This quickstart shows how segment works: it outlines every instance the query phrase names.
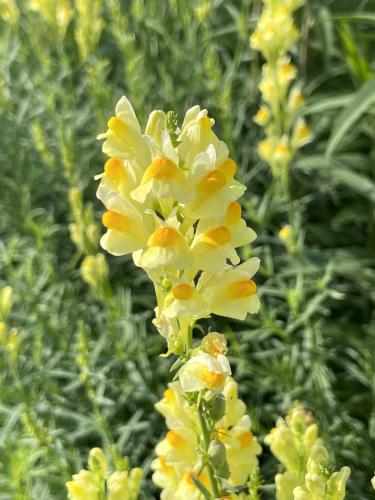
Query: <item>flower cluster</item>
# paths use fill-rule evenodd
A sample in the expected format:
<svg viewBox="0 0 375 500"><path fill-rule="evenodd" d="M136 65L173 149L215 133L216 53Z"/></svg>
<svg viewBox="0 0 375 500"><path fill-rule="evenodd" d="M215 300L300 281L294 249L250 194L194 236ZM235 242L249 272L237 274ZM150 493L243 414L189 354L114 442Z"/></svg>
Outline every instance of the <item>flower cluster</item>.
<svg viewBox="0 0 375 500"><path fill-rule="evenodd" d="M138 468L127 470L127 464L125 459L122 467L110 474L107 469L108 465L107 460L103 452L100 448L95 448L90 451L88 462L88 470L84 469L77 474L73 475L72 480L67 482L68 498L70 500L137 500L142 475L142 470Z"/></svg>
<svg viewBox="0 0 375 500"><path fill-rule="evenodd" d="M144 269L154 284L157 301L155 325L168 344L168 354L180 354L178 379L171 383L163 398L156 406L166 419L168 432L156 448L157 458L153 464L155 483L162 488L161 499L210 498L242 498L241 489L258 463L256 455L262 450L250 430L250 419L245 413L245 405L239 398L228 360L226 338L221 334L212 332L205 336L198 347L193 345L193 330L196 322L213 314L244 320L248 313L256 313L260 306L253 277L259 267L259 259L253 257L242 263L236 249L252 242L256 235L241 216L241 207L238 200L246 188L234 178L237 168L224 142L220 141L212 129L214 120L197 105L188 110L180 129L174 113L152 111L143 134L130 102L123 96L117 104L115 115L109 120L107 132L98 137L104 140L103 152L110 157L105 164L97 194L106 208L101 221L107 230L101 239L101 246L113 255L132 254L135 264Z"/></svg>
<svg viewBox="0 0 375 500"><path fill-rule="evenodd" d="M158 330L167 339L169 354L187 352L191 346L192 329L196 321L212 314L242 319L249 313L256 313L259 308L256 286L252 278L259 266L259 259L252 258L241 264L237 249L254 241L256 234L241 217L241 207L237 200L247 188L234 179L237 167L229 155L228 148L212 131L214 120L208 117L207 111L195 106L187 111L181 128L177 127L175 115L153 110L148 120L144 135L129 100L122 96L116 107L116 114L108 121L108 130L98 138L104 139L103 152L110 157L105 164L97 194L106 208L102 220L107 230L101 240L102 247L114 255L132 254L135 264L145 270L155 286L157 301L155 324Z"/></svg>
<svg viewBox="0 0 375 500"><path fill-rule="evenodd" d="M266 61L262 70L262 76L259 86L262 95L263 103L253 120L265 129L266 137L259 145L260 156L269 164L275 177L284 175L296 151L312 140L312 134L304 119L299 116L304 103L304 99L300 89L297 85L292 86L292 82L297 78L297 68L292 64L288 51L293 44L298 39L299 33L293 21L293 11L303 4L304 0L264 0L265 6L259 19L256 29L250 38L251 47L262 53Z"/></svg>
<svg viewBox="0 0 375 500"><path fill-rule="evenodd" d="M187 363L179 371L179 380L171 383L164 394L164 398L155 405L158 411L165 417L168 431L165 437L156 447L157 456L152 465L155 471L153 477L154 482L163 489L161 497L164 500L202 499L202 489L213 493L215 497L232 492L230 498L243 498L234 493L237 487L246 483L250 474L258 464L257 456L261 451L261 447L252 433L250 418L245 412L247 407L238 397L237 383L232 379L228 361L225 356L226 344L224 336L212 331L204 338Z"/></svg>
<svg viewBox="0 0 375 500"><path fill-rule="evenodd" d="M345 489L347 480L350 474L350 468L344 467L338 472L333 472L328 453L322 441L318 436L318 428L310 413L306 412L302 405L296 405L289 413L285 420L281 418L277 421L276 427L266 436L265 441L270 447L273 454L284 466L287 471L282 474L277 474L275 478L277 500L341 500L345 498Z"/></svg>

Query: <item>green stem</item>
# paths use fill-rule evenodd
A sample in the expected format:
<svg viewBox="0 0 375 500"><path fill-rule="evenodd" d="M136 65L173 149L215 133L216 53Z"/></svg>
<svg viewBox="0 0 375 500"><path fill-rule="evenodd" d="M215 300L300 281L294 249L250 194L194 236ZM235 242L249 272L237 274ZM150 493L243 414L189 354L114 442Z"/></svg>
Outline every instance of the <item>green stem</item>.
<svg viewBox="0 0 375 500"><path fill-rule="evenodd" d="M203 414L201 403L198 403L198 414L200 423L202 430L204 445L205 455L207 456L210 443L210 431L207 424L204 413ZM213 467L209 460L207 460L207 468L209 473L212 489L214 494L213 498L219 498L221 495L219 486L215 476L215 472Z"/></svg>

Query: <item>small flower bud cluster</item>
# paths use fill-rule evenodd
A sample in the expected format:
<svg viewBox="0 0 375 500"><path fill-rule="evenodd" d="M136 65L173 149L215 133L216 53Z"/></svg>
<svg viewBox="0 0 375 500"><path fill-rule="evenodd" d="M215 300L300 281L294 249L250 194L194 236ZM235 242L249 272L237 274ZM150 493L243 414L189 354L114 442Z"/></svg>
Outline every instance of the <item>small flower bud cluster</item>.
<svg viewBox="0 0 375 500"><path fill-rule="evenodd" d="M261 52L266 60L262 70L262 77L259 86L263 99L263 103L253 120L265 129L266 138L259 143L259 153L263 160L270 165L274 176L278 177L284 174L297 150L312 140L312 134L304 119L299 116L304 103L304 98L299 87L291 84L297 78L297 69L292 63L288 52L291 46L297 41L299 34L293 20L293 11L303 4L304 0L264 0L264 8L257 24L256 29L250 38L251 47Z"/></svg>
<svg viewBox="0 0 375 500"><path fill-rule="evenodd" d="M66 485L68 492L68 500L137 500L138 494L142 477L142 470L138 468L130 470L117 470L113 473L108 472L108 465L107 460L103 452L100 448L95 448L90 451L88 462L88 470L84 469L77 474L73 475L72 480L67 482Z"/></svg>
<svg viewBox="0 0 375 500"><path fill-rule="evenodd" d="M289 413L285 420L281 418L277 421L276 427L266 436L265 441L270 447L273 454L282 463L286 470L284 473L276 475L275 479L277 500L341 500L345 498L345 490L346 482L350 474L350 468L344 467L338 472L332 473L329 455L322 441L318 436L318 428L310 413L306 411L302 405L296 405Z"/></svg>
<svg viewBox="0 0 375 500"><path fill-rule="evenodd" d="M240 319L259 310L259 302L253 277L259 266L259 259L254 257L241 264L237 249L252 242L257 236L241 217L241 206L237 201L247 188L234 179L237 167L235 162L230 158L228 148L212 131L214 120L197 105L187 111L180 129L173 114L155 110L150 114L144 134L129 100L122 96L116 107L116 113L108 122L108 130L98 138L104 139L103 152L110 157L105 164L103 173L96 177L100 179L97 195L106 207L102 220L107 230L101 240L102 247L110 253L117 256L131 254L136 265L144 269L154 284L157 300L155 324L158 330L167 340L169 353L181 354L191 347L191 333L195 322L212 314Z"/></svg>
<svg viewBox="0 0 375 500"><path fill-rule="evenodd" d="M92 288L94 292L100 295L108 284L109 271L107 262L104 255L96 253L98 248L99 238L99 229L94 217L92 207L90 204L85 205L82 198L82 191L76 187L70 187L68 196L72 217L74 221L69 225L70 237L80 253L85 256L81 264L80 269L82 280Z"/></svg>

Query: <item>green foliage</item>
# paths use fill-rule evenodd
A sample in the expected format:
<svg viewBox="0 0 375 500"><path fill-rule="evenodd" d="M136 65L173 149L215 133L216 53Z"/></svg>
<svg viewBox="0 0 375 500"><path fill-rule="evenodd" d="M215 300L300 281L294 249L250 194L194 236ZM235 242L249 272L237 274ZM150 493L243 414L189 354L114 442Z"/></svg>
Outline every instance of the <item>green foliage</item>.
<svg viewBox="0 0 375 500"><path fill-rule="evenodd" d="M117 99L126 93L143 122L151 108L180 111L195 103L208 108L240 169L241 181L247 185L245 215L258 234L253 251L263 260L258 283L262 299L261 313L243 323L212 318L211 325L227 334L242 398L247 402L256 432L262 438L296 398L314 412L322 433L336 457L337 468L347 464L352 468L348 498L372 499L370 482L375 464L375 319L374 315L375 287L374 69L374 14L368 1L314 0L298 12L302 38L293 56L300 69L308 96L307 116L317 140L302 151L291 168L290 203L284 200L266 165L258 159L256 147L262 132L251 122L257 108L260 56L249 49L248 37L259 15L259 1L193 2L185 0L107 1L101 5L102 29L97 47L92 33L83 59L75 39L76 13L64 33L58 32L37 12L28 9L29 2L18 2L19 15L0 20L0 121L2 133L0 139L0 286L11 285L14 289L14 305L7 323L20 331L21 339L16 360L0 347L0 498L15 500L65 498L64 482L84 466L89 449L99 445L113 462L127 454L131 465L144 467L147 478L154 446L163 431L163 423L153 408L169 378L167 362L157 357L166 349L150 321L154 299L145 276L125 258L108 258L111 285L100 298L81 281L79 267L83 257L70 241L68 225L74 221L67 194L73 186L81 188L85 203L94 201L94 175L102 171L103 156L94 137L104 129ZM253 498L273 498L272 484L276 465L265 445L262 463L263 478L252 477ZM293 213L294 251L287 250L277 234ZM149 480L143 483L144 499L156 495ZM100 203L94 204L95 216L99 220Z"/></svg>

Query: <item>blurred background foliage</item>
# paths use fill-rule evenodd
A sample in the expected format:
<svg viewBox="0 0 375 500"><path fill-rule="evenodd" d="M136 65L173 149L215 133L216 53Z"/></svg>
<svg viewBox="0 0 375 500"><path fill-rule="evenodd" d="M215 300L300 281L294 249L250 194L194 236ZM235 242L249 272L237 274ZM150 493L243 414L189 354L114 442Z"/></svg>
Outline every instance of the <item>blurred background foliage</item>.
<svg viewBox="0 0 375 500"><path fill-rule="evenodd" d="M14 289L12 310L6 292L2 294L0 336L0 499L65 499L64 482L85 464L89 448L102 445L114 462L119 455L128 455L132 466L143 466L148 476L153 447L164 431L164 424L153 408L170 378L168 361L157 356L166 349L151 323L154 297L147 279L127 258L106 257L111 274L100 284L82 280L80 268L83 257L98 252L100 205L96 201L94 175L101 172L104 159L95 135L103 131L120 95L128 95L143 125L151 109L177 110L181 119L186 108L198 102L216 118L216 131L226 142L240 167L239 178L248 186L245 204L246 218L259 235L252 249L244 249L243 258L253 254L263 259L257 280L262 298L261 312L245 322L211 319L209 324L227 334L231 347L230 355L243 399L247 403L256 434L261 438L296 399L302 401L315 415L339 467L345 464L352 468L348 499L372 499L370 481L375 465L375 216L375 125L375 3L364 0L310 0L296 14L302 37L291 55L299 68L307 100L305 112L316 139L297 156L290 171L291 200L285 201L267 166L259 160L256 149L263 132L251 121L259 102L260 55L249 48L249 38L262 7L259 0L74 0L1 0L0 5L0 166L0 287L10 286ZM276 465L265 445L261 462L264 483L263 498L274 498L271 485ZM144 498L158 497L148 479L143 486ZM293 227L278 234L293 212Z"/></svg>

